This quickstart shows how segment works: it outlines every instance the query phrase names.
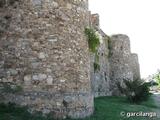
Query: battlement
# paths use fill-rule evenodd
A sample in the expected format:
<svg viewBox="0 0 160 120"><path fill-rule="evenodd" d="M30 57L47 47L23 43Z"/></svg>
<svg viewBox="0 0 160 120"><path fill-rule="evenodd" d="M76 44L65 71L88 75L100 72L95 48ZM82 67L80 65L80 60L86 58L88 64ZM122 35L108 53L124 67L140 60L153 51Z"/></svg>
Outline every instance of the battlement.
<svg viewBox="0 0 160 120"><path fill-rule="evenodd" d="M133 58L137 61L139 61L138 58L138 54L137 53L133 53L131 54Z"/></svg>
<svg viewBox="0 0 160 120"><path fill-rule="evenodd" d="M92 14L91 17L91 24L94 28L99 27L99 14Z"/></svg>
<svg viewBox="0 0 160 120"><path fill-rule="evenodd" d="M110 36L112 37L112 40L115 40L113 39L118 40L126 40L124 39L129 40L129 37L127 35L123 34L117 34L115 35Z"/></svg>
<svg viewBox="0 0 160 120"><path fill-rule="evenodd" d="M111 46L113 55L115 55L117 54L114 54L115 52L118 53L117 52L121 54L118 55L129 55L131 53L130 48L130 41L128 36L126 35L120 34L116 34L118 35L112 35L111 38L111 43L110 44L112 47Z"/></svg>

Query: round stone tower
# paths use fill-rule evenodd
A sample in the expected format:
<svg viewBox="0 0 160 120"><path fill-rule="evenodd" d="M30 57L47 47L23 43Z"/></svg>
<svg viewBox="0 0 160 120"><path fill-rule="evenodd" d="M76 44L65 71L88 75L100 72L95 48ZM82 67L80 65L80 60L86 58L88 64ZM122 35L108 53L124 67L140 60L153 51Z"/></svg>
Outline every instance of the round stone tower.
<svg viewBox="0 0 160 120"><path fill-rule="evenodd" d="M0 72L1 70L0 81L3 82L12 83L20 86L23 88L23 92L16 94L6 94L5 96L6 100L22 105L28 105L32 111L41 111L44 113L53 113L53 116L60 118L64 118L67 116L74 118L79 118L91 115L93 111L93 96L91 95L91 91L89 71L89 65L90 67L88 44L84 32L85 27L89 25L88 0L1 0L0 5Z"/></svg>
<svg viewBox="0 0 160 120"><path fill-rule="evenodd" d="M133 80L140 79L141 78L140 73L140 67L139 63L138 56L136 53L132 53L131 56L131 66L133 74Z"/></svg>
<svg viewBox="0 0 160 120"><path fill-rule="evenodd" d="M120 95L119 90L117 90L117 86L116 83L119 82L123 83L123 80L133 80L133 75L132 70L130 64L131 55L130 46L130 41L128 36L120 34L116 35L114 35L112 36L109 44L110 48L110 54L109 58L110 64L110 90L111 90L113 95Z"/></svg>

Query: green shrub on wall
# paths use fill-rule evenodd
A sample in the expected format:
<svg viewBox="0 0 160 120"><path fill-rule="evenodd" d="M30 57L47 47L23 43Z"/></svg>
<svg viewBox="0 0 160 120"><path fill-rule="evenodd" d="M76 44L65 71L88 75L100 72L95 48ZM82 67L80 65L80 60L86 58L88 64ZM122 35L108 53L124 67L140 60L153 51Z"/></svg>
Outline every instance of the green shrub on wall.
<svg viewBox="0 0 160 120"><path fill-rule="evenodd" d="M94 72L96 72L100 70L100 65L97 63L99 63L99 59L98 50L97 51L99 44L100 46L100 43L99 36L97 35L95 30L91 28L85 28L85 33L87 37L88 41L89 48L90 52L95 53L95 61L93 65L94 67Z"/></svg>
<svg viewBox="0 0 160 120"><path fill-rule="evenodd" d="M88 39L88 43L90 51L94 53L98 52L97 51L97 47L101 44L100 43L98 35L97 36L95 31L96 30L94 30L90 28L85 28L85 33Z"/></svg>

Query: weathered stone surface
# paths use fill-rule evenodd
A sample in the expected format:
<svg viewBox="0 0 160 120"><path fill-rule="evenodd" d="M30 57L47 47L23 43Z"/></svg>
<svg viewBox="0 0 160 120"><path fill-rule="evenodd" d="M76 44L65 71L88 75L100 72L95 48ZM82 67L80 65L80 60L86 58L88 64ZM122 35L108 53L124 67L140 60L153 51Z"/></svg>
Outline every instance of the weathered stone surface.
<svg viewBox="0 0 160 120"><path fill-rule="evenodd" d="M53 83L53 80L52 76L48 76L47 80L47 84L50 85L54 84Z"/></svg>
<svg viewBox="0 0 160 120"><path fill-rule="evenodd" d="M125 35L119 34L118 35L114 35L111 37L110 44L110 55L109 59L110 65L110 90L112 91L112 95L120 95L119 91L117 87L116 83L119 82L122 84L123 84L123 80L133 80L133 74L132 69L130 65L131 56L130 45L129 37Z"/></svg>
<svg viewBox="0 0 160 120"><path fill-rule="evenodd" d="M100 41L100 45L98 47L98 59L99 57L98 63L100 66L100 70L96 71L94 69L94 63L96 62L96 58L95 53L90 53L91 65L91 70L90 70L92 85L92 91L95 97L103 96L107 96L111 95L109 88L109 80L110 82L109 73L109 63L108 58L109 54L108 43L108 37L99 27L99 16L98 14L95 14L91 15L91 27L96 30L96 32L99 37Z"/></svg>
<svg viewBox="0 0 160 120"><path fill-rule="evenodd" d="M84 32L85 27L89 25L88 2L87 0L23 0L17 0L10 5L10 0L6 0L9 2L5 1L0 9L0 69L4 75L0 75L0 79L4 82L14 82L15 84L19 84L24 87L24 92L20 95L15 95L11 94L5 95L7 100L12 100L12 102L23 105L28 105L31 109L31 111L36 110L46 113L52 112L56 118L64 118L67 116L76 118L85 117L93 113L93 97L91 94L91 85L89 73L90 64L89 57L89 51L87 41ZM63 104L63 100L67 105L67 106ZM70 99L66 99L67 95Z"/></svg>
<svg viewBox="0 0 160 120"><path fill-rule="evenodd" d="M39 52L39 58L42 59L46 58L46 57L45 53L41 52L40 54Z"/></svg>
<svg viewBox="0 0 160 120"><path fill-rule="evenodd" d="M92 91L95 97L111 95L120 95L120 93L118 89L116 83L120 81L122 85L123 84L123 80L131 80L140 79L140 73L139 66L138 57L136 54L132 54L130 50L130 41L128 36L121 34L111 36L111 38L108 36L100 29L99 24L99 15L97 14L92 14L90 18L90 27L97 31L96 32L99 37L100 41L100 45L98 47L98 59L99 57L98 63L100 67L100 70L96 71L94 71L94 65L92 65L96 62L96 58L95 54L91 53L90 52L90 57L91 61L90 66L91 66L90 71L92 86Z"/></svg>
<svg viewBox="0 0 160 120"><path fill-rule="evenodd" d="M0 82L11 83L17 84L22 86L24 90L19 94L3 94L6 102L14 102L21 105L28 105L31 112L35 111L41 111L45 114L49 113L53 113L54 117L59 118L65 118L68 116L74 118L82 118L91 115L93 112L93 97L112 95L120 95L115 83L120 81L123 85L123 79L131 80L140 78L140 73L138 60L138 56L130 52L130 42L128 36L120 34L111 36L111 40L100 28L99 23L99 15L97 14L90 15L88 8L88 0L11 0L1 0L0 3L0 78ZM100 44L98 47L98 55L99 59L98 63L101 68L97 71L94 70L95 54L89 52L88 43L84 34L84 29L89 26L96 30L96 34L100 37Z"/></svg>
<svg viewBox="0 0 160 120"><path fill-rule="evenodd" d="M138 55L134 53L132 53L131 56L131 61L130 62L133 74L133 78L134 80L139 79L141 78L140 73L140 67L138 57Z"/></svg>
<svg viewBox="0 0 160 120"><path fill-rule="evenodd" d="M42 0L32 0L32 4L35 6L36 5L42 5Z"/></svg>
<svg viewBox="0 0 160 120"><path fill-rule="evenodd" d="M31 92L27 91L29 92L25 92L22 94L18 94L16 95L12 94L4 95L6 100L5 102L13 102L13 101L21 105L29 105L30 107L30 111L36 110L37 111L41 111L44 113L49 113L51 110L53 114L54 115L59 118L65 118L67 114L68 115L71 116L74 118L78 118L78 117L82 118L90 115L91 112L93 112L93 97L91 94L85 93L65 93L61 94L52 92Z"/></svg>

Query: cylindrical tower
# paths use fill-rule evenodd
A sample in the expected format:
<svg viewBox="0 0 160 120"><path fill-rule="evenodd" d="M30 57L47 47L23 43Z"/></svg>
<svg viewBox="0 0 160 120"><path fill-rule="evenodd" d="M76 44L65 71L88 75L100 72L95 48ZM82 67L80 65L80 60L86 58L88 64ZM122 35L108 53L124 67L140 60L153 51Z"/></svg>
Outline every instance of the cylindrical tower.
<svg viewBox="0 0 160 120"><path fill-rule="evenodd" d="M130 62L133 74L133 80L140 79L141 78L140 73L140 67L139 63L138 56L136 53L132 53L131 56L131 62Z"/></svg>
<svg viewBox="0 0 160 120"><path fill-rule="evenodd" d="M113 95L119 95L119 90L117 90L117 86L116 83L119 82L123 83L123 80L133 80L133 75L132 70L130 66L131 51L130 50L130 41L128 36L120 34L116 35L114 35L112 36L109 44L110 48L110 53L109 57L110 65L110 88L112 92Z"/></svg>
<svg viewBox="0 0 160 120"><path fill-rule="evenodd" d="M17 84L23 87L23 92L20 94L6 94L5 98L14 102L23 105L28 105L32 110L41 111L44 113L52 112L55 117L64 118L67 116L75 118L84 117L89 116L93 111L93 97L91 94L89 67L90 66L88 44L84 32L85 27L89 25L88 0L2 0L0 7L0 70L1 71L0 82L8 82Z"/></svg>

